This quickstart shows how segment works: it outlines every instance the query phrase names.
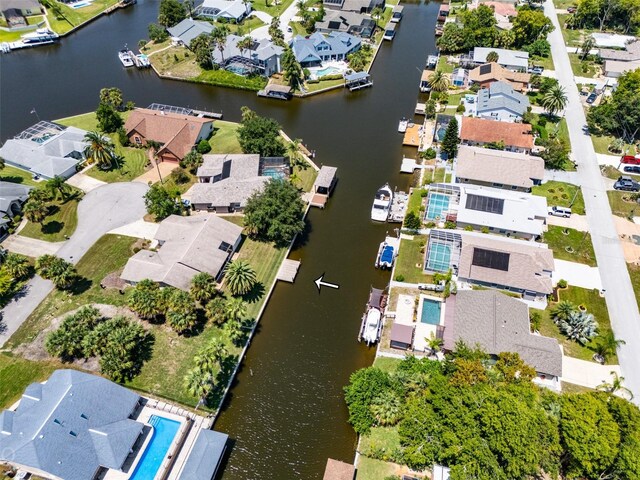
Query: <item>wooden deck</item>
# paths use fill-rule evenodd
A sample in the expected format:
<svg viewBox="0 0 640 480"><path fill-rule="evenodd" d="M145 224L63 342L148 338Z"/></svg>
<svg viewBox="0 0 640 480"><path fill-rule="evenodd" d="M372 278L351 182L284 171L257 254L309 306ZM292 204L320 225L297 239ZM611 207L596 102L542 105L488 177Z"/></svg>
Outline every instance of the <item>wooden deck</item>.
<svg viewBox="0 0 640 480"><path fill-rule="evenodd" d="M405 133L403 141L403 145L407 146L416 147L420 147L422 129L421 131L422 125L418 124L413 124L408 127Z"/></svg>
<svg viewBox="0 0 640 480"><path fill-rule="evenodd" d="M299 260L285 259L282 264L278 272L277 276L277 280L285 281L290 283L294 282L301 262Z"/></svg>
<svg viewBox="0 0 640 480"><path fill-rule="evenodd" d="M328 200L328 195L322 194L313 194L309 203L312 206L320 208L324 208Z"/></svg>

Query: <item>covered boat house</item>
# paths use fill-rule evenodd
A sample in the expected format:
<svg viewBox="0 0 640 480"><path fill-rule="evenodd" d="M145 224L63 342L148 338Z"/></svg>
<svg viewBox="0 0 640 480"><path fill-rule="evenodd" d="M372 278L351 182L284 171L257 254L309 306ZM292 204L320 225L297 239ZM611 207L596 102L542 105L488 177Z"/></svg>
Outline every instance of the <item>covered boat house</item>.
<svg viewBox="0 0 640 480"><path fill-rule="evenodd" d="M322 166L314 183L313 188L313 195L310 202L311 206L315 206L323 209L334 188L337 181L336 173L338 168L329 166Z"/></svg>
<svg viewBox="0 0 640 480"><path fill-rule="evenodd" d="M345 87L352 91L358 90L363 88L370 87L373 85L370 74L364 71L362 72L357 72L350 74L344 76L345 80Z"/></svg>
<svg viewBox="0 0 640 480"><path fill-rule="evenodd" d="M412 348L413 344L415 330L414 326L397 323L394 322L391 329L390 338L390 347L403 350L408 350Z"/></svg>

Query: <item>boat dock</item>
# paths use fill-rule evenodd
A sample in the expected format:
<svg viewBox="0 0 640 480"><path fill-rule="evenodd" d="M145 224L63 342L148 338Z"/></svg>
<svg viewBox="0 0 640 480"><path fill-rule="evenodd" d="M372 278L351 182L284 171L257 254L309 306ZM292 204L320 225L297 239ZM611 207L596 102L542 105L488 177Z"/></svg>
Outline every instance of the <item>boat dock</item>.
<svg viewBox="0 0 640 480"><path fill-rule="evenodd" d="M0 52L5 53L9 53L13 50L17 50L19 49L35 47L45 45L49 45L55 43L54 39L47 41L43 41L35 43L26 43L21 41L11 42L3 42L0 46Z"/></svg>
<svg viewBox="0 0 640 480"><path fill-rule="evenodd" d="M277 280L284 281L290 283L294 283L299 267L301 263L299 260L285 259L279 269L277 276Z"/></svg>
<svg viewBox="0 0 640 480"><path fill-rule="evenodd" d="M420 147L423 127L421 124L410 123L404 135L403 142L403 146Z"/></svg>
<svg viewBox="0 0 640 480"><path fill-rule="evenodd" d="M309 201L310 205L319 208L324 208L337 182L337 176L336 178L337 169L336 167L322 166L314 183L311 194L312 195Z"/></svg>
<svg viewBox="0 0 640 480"><path fill-rule="evenodd" d="M388 217L388 222L395 223L402 223L404 219L407 209L408 205L409 197L408 193L401 191L395 191L394 194Z"/></svg>
<svg viewBox="0 0 640 480"><path fill-rule="evenodd" d="M354 91L373 86L373 81L372 83L371 76L366 72L356 72L356 73L345 75L345 87L349 89L350 91Z"/></svg>
<svg viewBox="0 0 640 480"><path fill-rule="evenodd" d="M124 0L104 10L103 14L107 15L113 12L118 9L125 8L136 3L137 0Z"/></svg>
<svg viewBox="0 0 640 480"><path fill-rule="evenodd" d="M194 116L208 118L217 119L219 120L223 118L223 114L221 113L212 112L199 110L192 110L192 113Z"/></svg>
<svg viewBox="0 0 640 480"><path fill-rule="evenodd" d="M414 112L418 115L425 115L426 111L426 105L427 104L418 102L416 105Z"/></svg>
<svg viewBox="0 0 640 480"><path fill-rule="evenodd" d="M413 173L417 169L433 169L433 166L427 165L418 164L415 159L403 157L400 172L403 173Z"/></svg>
<svg viewBox="0 0 640 480"><path fill-rule="evenodd" d="M258 91L257 94L260 97L277 99L282 100L290 100L292 97L292 88L289 86L272 83L267 85L264 89Z"/></svg>
<svg viewBox="0 0 640 480"><path fill-rule="evenodd" d="M150 62L148 59L147 55L141 54L136 55L134 52L130 51L128 52L135 66L140 69L146 68L150 68L151 66Z"/></svg>
<svg viewBox="0 0 640 480"><path fill-rule="evenodd" d="M361 325L358 336L358 342L362 341L367 325L367 320L370 310L375 309L379 311L382 317L387 304L388 295L384 290L372 288L371 289L370 293L362 319ZM384 321L380 318L377 330L377 336L376 343L380 338Z"/></svg>

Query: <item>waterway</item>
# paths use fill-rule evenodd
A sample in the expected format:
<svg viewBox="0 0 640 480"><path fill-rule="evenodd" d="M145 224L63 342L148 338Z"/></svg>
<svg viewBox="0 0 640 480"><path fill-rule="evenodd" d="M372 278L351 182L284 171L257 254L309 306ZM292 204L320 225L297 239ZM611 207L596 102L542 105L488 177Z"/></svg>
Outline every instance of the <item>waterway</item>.
<svg viewBox="0 0 640 480"><path fill-rule="evenodd" d="M348 425L342 390L352 372L371 363L375 352L356 342L361 315L370 286L383 287L390 277L372 267L377 248L386 231L393 233L392 225L374 225L368 218L374 191L387 181L401 189L408 187L410 176L398 174L402 156L401 135L396 132L399 118L412 114L417 99L420 74L427 55L435 53L433 32L439 4L407 3L395 40L384 44L372 71L374 87L354 94L342 90L308 99L282 102L259 99L252 93L158 79L153 73L122 69L116 54L125 42L134 47L146 35L147 25L156 18L158 2L139 0L136 6L103 18L62 40L59 45L0 55L0 139L5 140L40 119L54 119L96 109L99 88L109 86L121 87L125 97L142 106L155 102L222 111L228 120L238 120L243 104L278 120L290 137L299 138L317 152L316 163L338 166L339 184L326 209L309 212L309 234L292 255L303 262L295 284L278 284L266 310L243 367L214 428L229 434L233 442L222 480L308 480L321 479L327 457L352 462L357 438ZM318 291L312 281L324 272L326 281L341 285L339 289Z"/></svg>

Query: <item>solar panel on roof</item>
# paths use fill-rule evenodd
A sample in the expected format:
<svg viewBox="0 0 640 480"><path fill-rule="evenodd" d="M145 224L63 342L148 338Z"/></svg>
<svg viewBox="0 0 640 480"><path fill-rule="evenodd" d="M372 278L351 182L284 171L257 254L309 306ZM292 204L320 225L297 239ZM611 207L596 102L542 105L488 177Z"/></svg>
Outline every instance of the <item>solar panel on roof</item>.
<svg viewBox="0 0 640 480"><path fill-rule="evenodd" d="M509 253L487 250L479 248L474 248L472 261L472 265L476 266L489 268L508 272L510 255Z"/></svg>
<svg viewBox="0 0 640 480"><path fill-rule="evenodd" d="M487 74L491 72L491 66L490 64L487 64L480 66L480 74L483 75Z"/></svg>
<svg viewBox="0 0 640 480"><path fill-rule="evenodd" d="M467 195L465 208L472 210L503 215L504 206L504 199L469 194Z"/></svg>

